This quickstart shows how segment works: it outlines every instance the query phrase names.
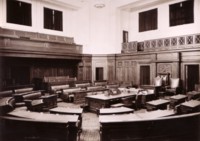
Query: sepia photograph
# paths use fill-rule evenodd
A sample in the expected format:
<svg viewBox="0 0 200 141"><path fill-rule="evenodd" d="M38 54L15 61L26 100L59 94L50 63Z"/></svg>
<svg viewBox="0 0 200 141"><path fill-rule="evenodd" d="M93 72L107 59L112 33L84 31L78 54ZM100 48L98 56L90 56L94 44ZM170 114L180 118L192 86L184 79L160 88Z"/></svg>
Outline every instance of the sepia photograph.
<svg viewBox="0 0 200 141"><path fill-rule="evenodd" d="M0 141L200 141L200 0L0 0Z"/></svg>

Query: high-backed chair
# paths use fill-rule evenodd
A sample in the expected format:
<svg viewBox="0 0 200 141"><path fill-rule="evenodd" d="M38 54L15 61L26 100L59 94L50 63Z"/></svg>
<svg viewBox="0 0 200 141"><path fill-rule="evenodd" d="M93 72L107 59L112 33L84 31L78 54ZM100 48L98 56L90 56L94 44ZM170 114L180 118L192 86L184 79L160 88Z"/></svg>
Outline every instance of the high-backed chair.
<svg viewBox="0 0 200 141"><path fill-rule="evenodd" d="M154 80L154 84L156 87L156 96L159 97L164 97L166 92L166 86L170 85L169 84L169 79L170 73L158 73L158 75Z"/></svg>
<svg viewBox="0 0 200 141"><path fill-rule="evenodd" d="M166 93L172 95L178 94L177 93L179 86L180 79L178 78L170 78L170 85L166 87Z"/></svg>

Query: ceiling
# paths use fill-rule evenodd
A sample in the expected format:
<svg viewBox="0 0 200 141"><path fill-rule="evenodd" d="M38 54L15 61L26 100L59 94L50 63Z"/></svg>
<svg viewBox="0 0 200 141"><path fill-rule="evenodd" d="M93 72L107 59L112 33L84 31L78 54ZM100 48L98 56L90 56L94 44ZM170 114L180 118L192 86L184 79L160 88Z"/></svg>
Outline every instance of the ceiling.
<svg viewBox="0 0 200 141"><path fill-rule="evenodd" d="M117 8L120 8L122 10L133 11L139 9L148 7L157 5L168 2L172 1L176 1L174 0L41 0L43 1L57 5L63 6L74 10L77 10L84 7L85 6L89 4L94 4L95 2L102 1L106 3L110 3L111 4Z"/></svg>

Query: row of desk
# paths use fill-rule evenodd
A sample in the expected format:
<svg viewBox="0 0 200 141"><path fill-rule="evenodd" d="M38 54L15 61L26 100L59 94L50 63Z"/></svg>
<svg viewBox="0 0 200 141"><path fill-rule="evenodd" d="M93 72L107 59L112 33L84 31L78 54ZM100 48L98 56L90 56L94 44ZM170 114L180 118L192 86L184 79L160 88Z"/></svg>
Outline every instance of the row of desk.
<svg viewBox="0 0 200 141"><path fill-rule="evenodd" d="M107 123L105 122L109 123L116 122L133 121L147 119L152 119L164 117L175 115L175 112L172 110L158 110L154 111L141 113L134 113L126 114L114 115L116 114L112 115L99 115L99 122L102 123ZM104 113L106 112L101 112Z"/></svg>
<svg viewBox="0 0 200 141"><path fill-rule="evenodd" d="M76 141L79 134L80 129L79 124L80 123L79 119L79 115L67 115L57 114L43 113L27 111L19 109L15 109L7 114L7 116L1 117L0 120L2 121L4 129L2 134L2 138L0 138L7 141L12 140L12 141L27 140L33 140L31 139L40 140L46 140L67 141ZM63 109L57 109L61 111Z"/></svg>

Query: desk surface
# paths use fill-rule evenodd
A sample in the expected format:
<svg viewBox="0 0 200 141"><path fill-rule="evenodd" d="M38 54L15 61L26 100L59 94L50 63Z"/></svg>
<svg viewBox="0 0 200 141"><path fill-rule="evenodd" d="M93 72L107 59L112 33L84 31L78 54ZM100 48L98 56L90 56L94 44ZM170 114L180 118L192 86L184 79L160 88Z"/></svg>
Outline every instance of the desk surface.
<svg viewBox="0 0 200 141"><path fill-rule="evenodd" d="M159 100L155 100L147 102L147 104L154 105L155 106L163 104L165 104L169 103L169 100L161 99L157 99Z"/></svg>
<svg viewBox="0 0 200 141"><path fill-rule="evenodd" d="M187 98L187 96L182 94L180 94L170 97L170 99L178 100Z"/></svg>
<svg viewBox="0 0 200 141"><path fill-rule="evenodd" d="M55 97L57 97L57 95L55 94L50 95L49 93L49 95L47 94L40 97L43 99Z"/></svg>
<svg viewBox="0 0 200 141"><path fill-rule="evenodd" d="M123 113L130 112L134 112L134 110L130 108L124 107L120 107L118 108L104 108L100 109L100 112L98 113L103 114L112 114Z"/></svg>
<svg viewBox="0 0 200 141"><path fill-rule="evenodd" d="M77 122L78 120L78 116L76 115L63 115L49 114L34 112L20 110L16 111L18 110L15 110L7 114L9 115L17 117L25 118L30 119L43 121L48 122L55 122L62 123L73 122Z"/></svg>
<svg viewBox="0 0 200 141"><path fill-rule="evenodd" d="M194 100L189 100L191 101L187 101L181 104L183 106L194 108L198 106L200 106L200 101Z"/></svg>
<svg viewBox="0 0 200 141"><path fill-rule="evenodd" d="M131 96L135 96L135 94L133 93L122 93L120 94L114 95L100 94L94 95L86 96L86 98L93 99L106 100L110 100L118 98L126 97Z"/></svg>
<svg viewBox="0 0 200 141"><path fill-rule="evenodd" d="M114 115L100 115L99 117L99 121L102 123L120 122L130 121L134 121L146 119L152 119L164 117L173 115L175 114L173 110L158 110L154 111L142 113L132 114Z"/></svg>
<svg viewBox="0 0 200 141"><path fill-rule="evenodd" d="M191 91L186 94L188 95L200 95L200 91Z"/></svg>
<svg viewBox="0 0 200 141"><path fill-rule="evenodd" d="M50 112L61 113L66 114L64 113L69 114L82 114L83 113L83 109L81 108L69 108L61 107L57 107L49 110Z"/></svg>

